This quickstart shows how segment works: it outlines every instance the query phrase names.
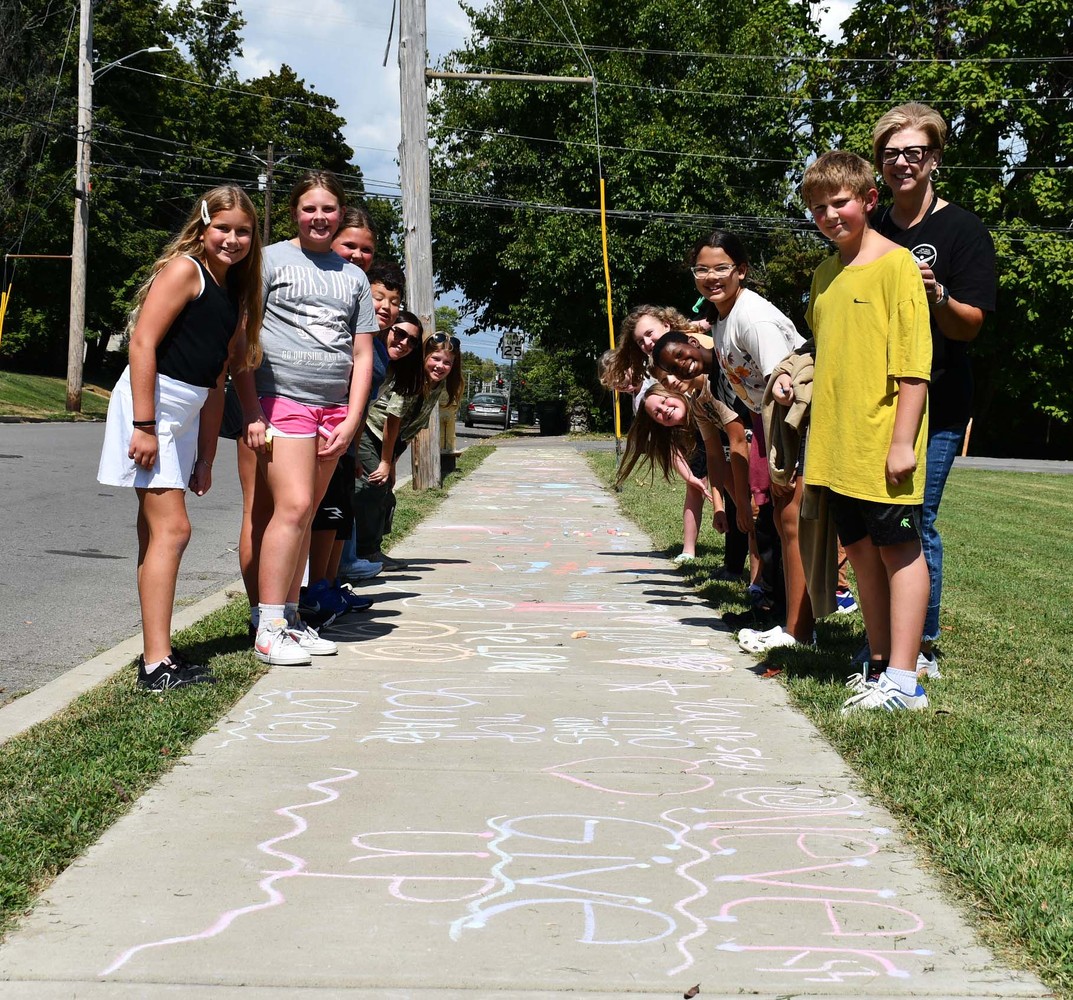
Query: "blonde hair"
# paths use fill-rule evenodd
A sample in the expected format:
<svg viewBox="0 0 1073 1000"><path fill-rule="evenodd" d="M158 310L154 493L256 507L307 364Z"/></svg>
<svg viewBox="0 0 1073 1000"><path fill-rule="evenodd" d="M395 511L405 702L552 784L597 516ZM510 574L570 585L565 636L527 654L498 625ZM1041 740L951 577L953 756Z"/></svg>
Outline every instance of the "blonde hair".
<svg viewBox="0 0 1073 1000"><path fill-rule="evenodd" d="M191 257L205 264L205 249L202 237L213 217L221 212L238 209L249 218L252 233L249 251L241 261L228 269L226 279L228 289L239 301L240 315L245 321L246 352L245 367L251 369L259 366L262 355L260 336L263 310L262 291L262 246L256 210L248 196L236 185L222 185L205 192L196 202L181 230L166 246L161 255L152 266L149 276L137 291L127 323L126 334L128 340L133 333L141 310L153 281L163 268L174 259L184 256Z"/></svg>
<svg viewBox="0 0 1073 1000"><path fill-rule="evenodd" d="M941 153L945 147L948 131L947 123L939 112L927 105L920 102L909 102L893 108L880 117L873 129L873 159L877 170L882 168L881 150L886 147L890 136L905 129L918 129L928 136L930 145Z"/></svg>
<svg viewBox="0 0 1073 1000"><path fill-rule="evenodd" d="M649 360L633 338L636 326L643 317L650 316L668 325L670 329L692 334L695 328L693 323L676 309L645 304L634 307L622 322L619 333L618 343L611 357L599 373L600 382L607 388L618 391L629 391L643 380L649 368Z"/></svg>
<svg viewBox="0 0 1073 1000"><path fill-rule="evenodd" d="M629 476L638 464L646 462L653 477L657 467L665 480L670 481L675 451L688 460L696 449L696 425L693 413L693 403L689 397L657 383L648 389L636 413L627 438L627 447L616 480L616 486L620 486ZM645 404L650 396L661 396L680 400L685 404L687 417L680 426L668 426L658 423L648 412Z"/></svg>
<svg viewBox="0 0 1073 1000"><path fill-rule="evenodd" d="M811 207L814 197L821 197L829 193L847 190L865 200L870 191L877 187L872 167L864 158L855 153L844 151L830 151L822 155L806 169L802 181L802 194L806 207Z"/></svg>

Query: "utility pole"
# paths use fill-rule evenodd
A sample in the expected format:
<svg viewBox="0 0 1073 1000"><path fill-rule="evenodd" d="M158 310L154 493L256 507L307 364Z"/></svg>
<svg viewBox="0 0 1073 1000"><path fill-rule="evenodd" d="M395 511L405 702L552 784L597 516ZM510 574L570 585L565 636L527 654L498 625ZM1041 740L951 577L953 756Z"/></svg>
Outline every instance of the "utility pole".
<svg viewBox="0 0 1073 1000"><path fill-rule="evenodd" d="M427 335L435 332L433 275L431 245L430 180L428 152L426 68L427 61L425 0L401 0L399 51L401 113L400 163L408 305L419 318ZM420 432L414 440L412 461L414 490L422 490L441 486L439 411L433 406L428 428ZM461 351L454 362L461 365Z"/></svg>
<svg viewBox="0 0 1073 1000"><path fill-rule="evenodd" d="M85 341L85 301L88 243L93 72L92 67L92 0L80 0L80 33L78 57L78 98L75 197L72 238L70 307L66 399L66 411L80 413L82 402L84 345Z"/></svg>
<svg viewBox="0 0 1073 1000"><path fill-rule="evenodd" d="M267 146L266 175L266 182L264 198L263 240L263 246L267 247L270 242L274 160L274 143L270 140Z"/></svg>

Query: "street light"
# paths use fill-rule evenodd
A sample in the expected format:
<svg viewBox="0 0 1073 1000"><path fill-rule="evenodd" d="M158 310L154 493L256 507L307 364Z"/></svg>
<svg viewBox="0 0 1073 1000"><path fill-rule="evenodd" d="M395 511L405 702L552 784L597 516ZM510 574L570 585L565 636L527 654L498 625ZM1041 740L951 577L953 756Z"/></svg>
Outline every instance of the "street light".
<svg viewBox="0 0 1073 1000"><path fill-rule="evenodd" d="M92 126L92 89L94 81L108 71L136 56L146 53L158 53L177 50L155 46L137 50L94 70L92 66L92 21L91 0L82 0L80 14L80 45L78 71L78 112L75 175L75 202L73 222L66 403L67 412L80 412L82 399L86 277L88 246L91 132Z"/></svg>

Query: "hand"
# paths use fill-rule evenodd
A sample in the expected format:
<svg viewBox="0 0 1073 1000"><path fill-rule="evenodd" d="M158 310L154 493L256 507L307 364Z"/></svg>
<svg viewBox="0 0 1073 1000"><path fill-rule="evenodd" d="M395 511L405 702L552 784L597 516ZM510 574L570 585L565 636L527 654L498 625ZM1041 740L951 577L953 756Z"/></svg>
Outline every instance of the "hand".
<svg viewBox="0 0 1073 1000"><path fill-rule="evenodd" d="M752 500L749 499L744 502L740 500L736 502L736 521L739 531L746 533L752 533L755 529L755 524Z"/></svg>
<svg viewBox="0 0 1073 1000"><path fill-rule="evenodd" d="M915 452L912 445L892 443L888 452L885 472L887 481L892 485L898 485L907 479L915 470L917 465Z"/></svg>
<svg viewBox="0 0 1073 1000"><path fill-rule="evenodd" d="M712 521L713 527L718 533L726 535L729 525L725 509L718 509L713 512L713 519Z"/></svg>
<svg viewBox="0 0 1073 1000"><path fill-rule="evenodd" d="M210 490L212 483L212 473L211 464L199 458L195 463L191 476L189 484L190 490L197 496L203 496Z"/></svg>
<svg viewBox="0 0 1073 1000"><path fill-rule="evenodd" d="M386 484L389 482L391 471L391 462L381 461L375 470L368 474L368 482L378 485Z"/></svg>
<svg viewBox="0 0 1073 1000"><path fill-rule="evenodd" d="M265 453L268 447L268 441L267 437L268 423L262 413L255 418L247 421L243 437L248 448L259 453Z"/></svg>
<svg viewBox="0 0 1073 1000"><path fill-rule="evenodd" d="M929 265L922 261L917 261L924 284L926 296L929 304L935 304L939 296L939 290L941 283L937 282L934 272Z"/></svg>
<svg viewBox="0 0 1073 1000"><path fill-rule="evenodd" d="M791 378L788 374L783 373L776 378L773 387L772 393L774 400L788 408L794 401L794 393Z"/></svg>
<svg viewBox="0 0 1073 1000"><path fill-rule="evenodd" d="M357 423L344 420L320 443L317 456L319 460L324 461L336 459L346 452L355 434L357 427Z"/></svg>
<svg viewBox="0 0 1073 1000"><path fill-rule="evenodd" d="M156 464L158 453L158 442L156 434L152 431L134 427L128 452L128 457L134 461L136 465L146 469L151 469Z"/></svg>

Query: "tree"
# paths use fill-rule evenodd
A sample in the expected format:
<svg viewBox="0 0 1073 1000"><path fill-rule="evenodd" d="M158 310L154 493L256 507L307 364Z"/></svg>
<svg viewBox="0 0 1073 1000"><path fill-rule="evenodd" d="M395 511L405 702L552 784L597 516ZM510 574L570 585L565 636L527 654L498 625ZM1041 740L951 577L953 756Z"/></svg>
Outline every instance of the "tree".
<svg viewBox="0 0 1073 1000"><path fill-rule="evenodd" d="M722 221L761 243L775 221L787 227L788 164L802 160L808 137L800 131L799 71L788 55L817 52L820 44L808 5L781 0L727 0L717 18L703 15L691 0L577 0L569 6L587 52L587 61L567 43L544 6L518 0L494 0L481 11L470 10L474 40L447 58L445 68L587 76L590 60L598 82L600 159L608 190L613 307L616 319L638 302L690 304L696 299L681 259L694 240ZM431 128L436 140L433 165L435 258L441 285L462 290L473 305L476 326L527 330L547 351L581 349L587 358L606 342L605 294L598 215L599 184L593 92L587 86L443 82L430 104ZM714 58L716 52L746 53L752 58Z"/></svg>
<svg viewBox="0 0 1073 1000"><path fill-rule="evenodd" d="M994 443L1009 448L1011 408L1032 409L1067 423L1073 413L1067 391L1073 347L1073 236L1069 228L1073 189L1073 79L1067 59L1073 45L1073 5L1066 0L1026 0L1015 5L998 0L935 0L903 5L874 0L859 0L843 27L845 41L832 48L833 62L811 67L809 84L816 100L811 118L818 151L838 144L871 157L871 126L884 109L906 100L923 100L942 112L950 124L950 134L937 186L943 196L977 213L992 230L998 255L1000 290L997 310L974 345L977 379L977 426L991 408L1001 409L1002 419Z"/></svg>
<svg viewBox="0 0 1073 1000"><path fill-rule="evenodd" d="M459 312L456 308L449 306L437 306L435 309L435 326L437 331L453 336L455 335L461 318Z"/></svg>

